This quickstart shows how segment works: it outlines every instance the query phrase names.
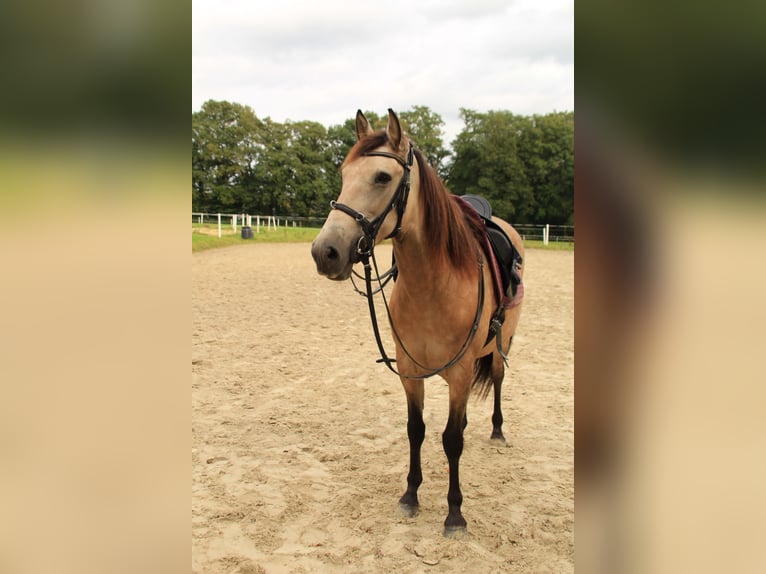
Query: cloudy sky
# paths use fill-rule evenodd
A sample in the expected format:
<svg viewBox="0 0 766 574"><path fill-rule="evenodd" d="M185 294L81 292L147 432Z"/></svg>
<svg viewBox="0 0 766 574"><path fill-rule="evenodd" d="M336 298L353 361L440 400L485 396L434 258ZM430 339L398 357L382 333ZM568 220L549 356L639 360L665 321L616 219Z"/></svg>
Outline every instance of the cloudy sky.
<svg viewBox="0 0 766 574"><path fill-rule="evenodd" d="M574 109L573 0L355 0L193 0L192 108L195 112L208 99L227 100L251 106L258 116L280 120L315 120L327 126L342 123L360 108L383 114L390 107L399 112L423 104L444 118L447 144L461 131L460 107L481 111L501 109L524 115Z"/></svg>

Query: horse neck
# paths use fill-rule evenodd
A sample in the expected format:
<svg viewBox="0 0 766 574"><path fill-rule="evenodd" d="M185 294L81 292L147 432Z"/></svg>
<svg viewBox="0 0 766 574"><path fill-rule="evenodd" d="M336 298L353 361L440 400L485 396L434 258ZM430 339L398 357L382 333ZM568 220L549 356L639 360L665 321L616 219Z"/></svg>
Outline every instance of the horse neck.
<svg viewBox="0 0 766 574"><path fill-rule="evenodd" d="M429 232L429 223L421 207L419 183L419 167L416 161L412 170L410 195L403 222L403 233L400 237L393 239L394 253L399 273L399 283L407 286L408 294L432 298L437 295L433 286L443 284L450 276L449 270L434 264L437 259L429 246L427 239Z"/></svg>

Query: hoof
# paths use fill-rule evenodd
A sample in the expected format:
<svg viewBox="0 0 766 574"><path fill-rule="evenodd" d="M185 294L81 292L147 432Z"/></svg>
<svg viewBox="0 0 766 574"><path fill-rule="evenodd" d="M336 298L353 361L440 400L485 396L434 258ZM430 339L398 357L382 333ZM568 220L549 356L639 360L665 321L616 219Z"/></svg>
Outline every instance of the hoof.
<svg viewBox="0 0 766 574"><path fill-rule="evenodd" d="M490 441L494 443L505 444L506 444L506 440L502 432L493 431L490 438Z"/></svg>
<svg viewBox="0 0 766 574"><path fill-rule="evenodd" d="M468 535L466 526L445 526L443 534L445 538L460 539L465 539Z"/></svg>
<svg viewBox="0 0 766 574"><path fill-rule="evenodd" d="M419 509L419 505L412 505L400 502L399 507L400 512L407 518L414 518L418 513Z"/></svg>
<svg viewBox="0 0 766 574"><path fill-rule="evenodd" d="M449 538L456 538L461 539L467 535L466 522L459 510L453 509L444 522L444 537Z"/></svg>

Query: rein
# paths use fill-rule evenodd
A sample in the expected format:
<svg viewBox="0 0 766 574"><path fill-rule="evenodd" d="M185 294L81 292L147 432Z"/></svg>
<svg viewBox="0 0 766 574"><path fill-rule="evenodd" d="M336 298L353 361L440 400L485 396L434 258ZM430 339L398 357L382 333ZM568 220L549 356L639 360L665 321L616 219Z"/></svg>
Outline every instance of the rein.
<svg viewBox="0 0 766 574"><path fill-rule="evenodd" d="M453 358L439 368L432 369L423 365L414 358L406 348L401 337L396 329L392 319L378 269L376 259L373 252L371 256L380 287L377 291L381 292L389 322L393 333L405 354L416 366L428 372L427 373L415 376L404 375L397 371L392 365L396 360L388 357L382 342L376 316L372 286L372 272L369 258L364 261L365 279L368 303L373 330L381 358L376 360L377 363L383 363L394 373L403 378L412 379L430 378L453 366L460 361L467 351L474 337L480 322L484 301L484 283L483 260L479 254L479 286L477 308L473 324L461 348Z"/></svg>
<svg viewBox="0 0 766 574"><path fill-rule="evenodd" d="M395 265L381 276L374 253L375 238L386 217L395 206L397 210L397 221L394 230L383 239L394 238L401 230L401 225L410 190L410 174L414 159L412 145L410 145L407 161L395 154L382 151L370 151L365 156L381 156L396 160L404 168L404 172L391 201L381 214L370 220L361 213L347 205L334 201L329 202L332 209L337 209L354 218L360 226L363 233L357 244L356 253L363 265L366 293L361 291L354 285L354 290L367 298L374 335L381 357L376 362L385 364L389 370L401 377L411 379L419 379L432 377L453 366L460 361L467 351L478 329L484 304L484 265L482 255L478 253L479 263L479 280L477 308L473 324L461 348L452 359L437 369L424 366L413 357L406 348L393 322L387 300L383 289L395 272ZM393 333L406 356L418 367L428 372L417 376L402 375L392 365L397 361L387 355L380 335L373 296L380 291L382 295L385 308ZM372 266L374 266L379 287L373 291Z"/></svg>

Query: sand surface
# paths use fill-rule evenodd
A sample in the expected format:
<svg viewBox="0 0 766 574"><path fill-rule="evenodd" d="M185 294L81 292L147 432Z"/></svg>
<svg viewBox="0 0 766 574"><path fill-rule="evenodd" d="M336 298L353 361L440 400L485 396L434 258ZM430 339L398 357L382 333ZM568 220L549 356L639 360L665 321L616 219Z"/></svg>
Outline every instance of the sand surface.
<svg viewBox="0 0 766 574"><path fill-rule="evenodd" d="M424 481L419 491L420 511L414 519L401 516L396 503L405 489L408 466L406 403L399 379L378 363L365 300L353 292L349 282L336 283L317 276L307 244L253 244L195 253L192 259L192 571L196 573L417 573L572 572L574 559L573 394L574 332L573 252L529 250L526 257L524 306L504 384L505 447L490 442L492 401L470 400L460 478L469 533L464 539L446 539L441 535L447 511L447 462L440 442L447 415L447 386L439 377L427 381L425 407L426 438L422 453ZM390 261L390 247L378 248L378 261ZM390 341L386 322L380 314L386 340Z"/></svg>

